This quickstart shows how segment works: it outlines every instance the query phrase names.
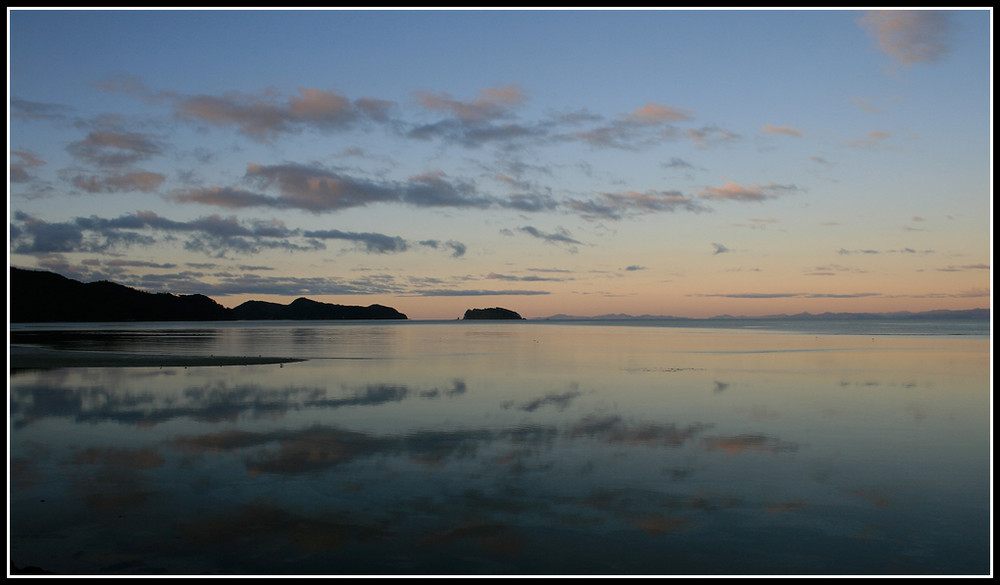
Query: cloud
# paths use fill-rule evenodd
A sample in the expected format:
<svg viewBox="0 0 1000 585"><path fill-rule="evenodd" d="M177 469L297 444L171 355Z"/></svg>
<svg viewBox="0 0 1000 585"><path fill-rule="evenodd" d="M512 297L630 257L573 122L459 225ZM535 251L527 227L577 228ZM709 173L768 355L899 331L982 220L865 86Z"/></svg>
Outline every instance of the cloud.
<svg viewBox="0 0 1000 585"><path fill-rule="evenodd" d="M162 146L147 134L124 132L102 131L93 131L84 139L69 144L66 150L76 158L85 162L103 167L116 167L133 164L162 154Z"/></svg>
<svg viewBox="0 0 1000 585"><path fill-rule="evenodd" d="M865 98L857 97L849 98L851 102L861 109L870 113L880 114L885 112L871 105L869 100Z"/></svg>
<svg viewBox="0 0 1000 585"><path fill-rule="evenodd" d="M238 189L214 186L203 188L193 188L185 190L177 190L167 198L184 203L190 202L225 208L267 207L282 208L286 206L280 199L254 192Z"/></svg>
<svg viewBox="0 0 1000 585"><path fill-rule="evenodd" d="M677 191L656 191L652 190L641 193L630 190L622 192L598 192L598 198L585 201L571 200L564 204L569 208L579 213L586 218L620 219L627 214L644 214L652 212L673 212L679 210L694 212L710 211L698 202Z"/></svg>
<svg viewBox="0 0 1000 585"><path fill-rule="evenodd" d="M767 133L778 134L796 137L801 137L802 133L800 129L788 126L778 126L767 124L762 127L762 131Z"/></svg>
<svg viewBox="0 0 1000 585"><path fill-rule="evenodd" d="M930 249L924 250L918 250L910 248L882 250L868 249L859 249L849 250L845 248L840 248L837 253L840 255L861 254L873 255L885 253L916 254L931 254L936 251Z"/></svg>
<svg viewBox="0 0 1000 585"><path fill-rule="evenodd" d="M990 270L991 266L988 264L972 264L970 265L962 265L958 266L952 265L942 268L938 268L937 271L948 272L958 272L974 270Z"/></svg>
<svg viewBox="0 0 1000 585"><path fill-rule="evenodd" d="M134 260L129 260L119 259L114 259L103 261L103 265L114 268L129 267L148 267L162 269L169 269L176 268L177 265L173 263L162 263Z"/></svg>
<svg viewBox="0 0 1000 585"><path fill-rule="evenodd" d="M524 226L517 229L520 231L550 243L577 245L583 245L581 242L571 237L571 235L567 230L560 228L555 233L546 233L532 226Z"/></svg>
<svg viewBox="0 0 1000 585"><path fill-rule="evenodd" d="M451 180L442 171L433 171L409 177L405 182L376 181L352 177L317 166L296 164L264 165L250 163L244 176L247 182L264 190L277 190L277 196L236 188L212 186L175 191L171 196L172 200L233 208L260 207L282 209L299 209L316 213L330 212L382 202L403 203L419 207L485 208L494 204L495 200L478 194L472 184L459 180Z"/></svg>
<svg viewBox="0 0 1000 585"><path fill-rule="evenodd" d="M891 134L884 131L871 131L866 137L850 141L846 144L853 148L860 148L865 149L874 148L889 138Z"/></svg>
<svg viewBox="0 0 1000 585"><path fill-rule="evenodd" d="M879 49L900 63L906 66L937 61L945 56L949 51L949 44L952 31L952 25L948 12L938 11L881 10L869 12L857 22L877 43Z"/></svg>
<svg viewBox="0 0 1000 585"><path fill-rule="evenodd" d="M494 201L499 206L505 208L528 212L536 212L552 210L556 209L559 205L557 201L549 195L532 193L517 193L508 195L506 199L500 198Z"/></svg>
<svg viewBox="0 0 1000 585"><path fill-rule="evenodd" d="M276 165L261 165L250 163L247 168L246 177L249 181L264 188L277 187L281 197L275 200L275 206L302 209L316 212L341 209L366 205L373 202L398 200L400 196L399 191L389 186L344 176L318 167L292 164Z"/></svg>
<svg viewBox="0 0 1000 585"><path fill-rule="evenodd" d="M631 119L643 124L659 125L673 122L690 121L693 117L693 112L684 108L663 105L653 102L647 102L646 105L633 111L630 115Z"/></svg>
<svg viewBox="0 0 1000 585"><path fill-rule="evenodd" d="M456 296L521 296L543 295L552 294L547 291L527 290L487 290L465 289L432 289L418 290L420 289L409 292L407 296L447 297Z"/></svg>
<svg viewBox="0 0 1000 585"><path fill-rule="evenodd" d="M9 181L15 183L22 183L29 182L33 177L29 174L28 169L45 165L45 161L36 155L32 153L24 151L10 151L11 159L9 167Z"/></svg>
<svg viewBox="0 0 1000 585"><path fill-rule="evenodd" d="M713 125L704 127L688 129L685 134L694 144L698 148L702 149L719 144L735 142L740 140L740 135Z"/></svg>
<svg viewBox="0 0 1000 585"><path fill-rule="evenodd" d="M345 232L338 230L317 230L302 232L305 237L321 239L340 239L358 242L363 245L365 251L382 254L402 252L408 249L407 243L403 238L396 236L389 236L377 233L369 233Z"/></svg>
<svg viewBox="0 0 1000 585"><path fill-rule="evenodd" d="M682 159L677 157L672 157L669 162L661 163L660 167L671 169L692 169L696 168L693 165Z"/></svg>
<svg viewBox="0 0 1000 585"><path fill-rule="evenodd" d="M90 193L109 193L134 191L149 192L156 191L165 180L165 176L159 173L144 171L117 173L91 174L75 169L66 169L60 172L60 176L68 181L75 187Z"/></svg>
<svg viewBox="0 0 1000 585"><path fill-rule="evenodd" d="M454 99L451 95L443 92L435 93L424 91L419 91L414 94L419 104L427 110L447 112L463 122L470 123L480 123L510 116L511 107L521 104L526 98L522 89L515 83L507 86L480 90L478 97L470 101L462 101Z"/></svg>
<svg viewBox="0 0 1000 585"><path fill-rule="evenodd" d="M805 298L809 299L822 298L863 298L875 296L882 296L878 293L848 293L842 294L820 293L713 293L703 293L690 295L698 297L712 297L746 299L765 299L788 298Z"/></svg>
<svg viewBox="0 0 1000 585"><path fill-rule="evenodd" d="M721 201L758 202L778 197L786 193L798 191L800 189L794 185L784 185L771 182L765 185L755 184L747 187L728 181L724 186L706 188L699 192L700 196L706 199Z"/></svg>
<svg viewBox="0 0 1000 585"><path fill-rule="evenodd" d="M415 125L405 133L410 138L426 140L436 138L474 148L489 142L503 142L523 138L539 138L545 135L544 125L525 125L508 121L514 117L514 109L526 100L526 95L517 84L480 90L478 98L466 101L458 100L446 92L414 91L415 100L425 111L445 113L447 117L431 123Z"/></svg>
<svg viewBox="0 0 1000 585"><path fill-rule="evenodd" d="M443 243L438 240L424 240L419 242L420 245L427 246L436 249L443 245L452 251L451 256L457 258L462 256L467 252L467 247L461 242L450 240Z"/></svg>
<svg viewBox="0 0 1000 585"><path fill-rule="evenodd" d="M23 120L62 120L68 117L73 111L73 108L59 104L36 102L16 98L11 100L10 105L10 117Z"/></svg>
<svg viewBox="0 0 1000 585"><path fill-rule="evenodd" d="M713 242L712 245L714 249L713 254L714 255L730 252L731 250L723 244Z"/></svg>
<svg viewBox="0 0 1000 585"><path fill-rule="evenodd" d="M240 133L259 141L269 141L281 134L296 133L306 129L325 131L343 130L365 120L386 122L394 102L372 98L361 98L352 101L336 90L323 90L312 88L297 88L298 96L282 96L272 89L250 94L238 92L228 92L219 96L203 94L176 98L173 111L181 118L198 121L222 127L235 127Z"/></svg>
<svg viewBox="0 0 1000 585"><path fill-rule="evenodd" d="M420 207L475 207L482 208L490 206L492 202L489 198L477 196L472 185L463 181L449 181L444 173L440 171L434 171L410 177L408 182L401 190L401 201Z"/></svg>
<svg viewBox="0 0 1000 585"><path fill-rule="evenodd" d="M615 119L590 128L559 135L560 140L582 141L594 147L636 150L643 146L649 146L666 139L673 139L681 135L674 124L678 122L686 122L693 119L694 113L686 108L665 105L648 101L645 106L622 115ZM565 122L574 123L582 121L603 121L600 117L589 115L559 119Z"/></svg>
<svg viewBox="0 0 1000 585"><path fill-rule="evenodd" d="M19 212L15 212L15 219L20 221L20 225L11 224L11 251L15 253L30 254L40 254L58 252L70 252L77 251L83 244L83 232L79 227L66 223L50 223L31 217ZM31 240L24 243L25 237Z"/></svg>
<svg viewBox="0 0 1000 585"><path fill-rule="evenodd" d="M765 229L768 223L769 224L777 223L777 220L773 218L748 218L748 224L733 223L732 226L741 227L748 227L751 229Z"/></svg>
<svg viewBox="0 0 1000 585"><path fill-rule="evenodd" d="M823 266L818 266L804 272L805 275L812 276L832 276L837 273L850 272L861 274L866 274L869 272L863 269L846 267L838 264L831 264Z"/></svg>
<svg viewBox="0 0 1000 585"><path fill-rule="evenodd" d="M517 281L528 282L539 282L554 281L558 282L565 281L565 278L544 277L532 275L526 276L519 276L494 273L496 272L491 272L484 278L491 280Z"/></svg>

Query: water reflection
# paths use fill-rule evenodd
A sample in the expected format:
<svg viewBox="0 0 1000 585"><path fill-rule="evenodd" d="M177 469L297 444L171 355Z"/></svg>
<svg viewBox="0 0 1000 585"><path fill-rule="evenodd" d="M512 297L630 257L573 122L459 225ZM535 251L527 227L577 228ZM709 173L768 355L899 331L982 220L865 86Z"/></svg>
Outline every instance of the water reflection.
<svg viewBox="0 0 1000 585"><path fill-rule="evenodd" d="M361 329L269 328L281 348L299 345L320 357L297 364L191 368L77 368L21 373L10 377L10 546L13 563L76 574L986 574L989 569L989 425L988 344L983 340L897 339L860 350L860 339L671 330L569 327L456 327L410 325ZM221 331L204 351L217 351L223 338L250 338Z"/></svg>

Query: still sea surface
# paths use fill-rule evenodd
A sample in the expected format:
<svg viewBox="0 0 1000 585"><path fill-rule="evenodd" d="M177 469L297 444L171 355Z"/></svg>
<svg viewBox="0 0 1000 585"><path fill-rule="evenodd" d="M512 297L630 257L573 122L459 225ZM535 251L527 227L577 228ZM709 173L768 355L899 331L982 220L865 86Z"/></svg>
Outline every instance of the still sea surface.
<svg viewBox="0 0 1000 585"><path fill-rule="evenodd" d="M991 575L992 396L989 321L955 322L397 321L283 322L10 325L11 342L75 349L158 354L296 357L307 361L268 365L187 367L67 368L9 373L9 550L11 563L63 574L378 575L524 574L593 575Z"/></svg>

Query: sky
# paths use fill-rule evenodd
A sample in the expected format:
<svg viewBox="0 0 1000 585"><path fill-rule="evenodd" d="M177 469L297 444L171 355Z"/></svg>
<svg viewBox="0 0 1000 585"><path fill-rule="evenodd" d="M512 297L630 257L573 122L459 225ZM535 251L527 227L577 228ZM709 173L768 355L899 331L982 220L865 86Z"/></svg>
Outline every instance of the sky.
<svg viewBox="0 0 1000 585"><path fill-rule="evenodd" d="M507 307L528 318L617 314L691 316L983 309L992 305L992 8L910 11L808 10L49 10L8 8L9 266L48 270L85 282L109 280L148 291L207 295L229 308L251 299L287 303L299 297L346 305L386 304L414 319L456 319L470 307Z"/></svg>

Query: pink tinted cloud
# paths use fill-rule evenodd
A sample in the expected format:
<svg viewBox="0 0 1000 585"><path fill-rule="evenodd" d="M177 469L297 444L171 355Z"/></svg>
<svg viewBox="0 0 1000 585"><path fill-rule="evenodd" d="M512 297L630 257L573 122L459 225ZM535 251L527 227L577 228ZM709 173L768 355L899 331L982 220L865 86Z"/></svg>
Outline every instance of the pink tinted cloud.
<svg viewBox="0 0 1000 585"><path fill-rule="evenodd" d="M631 112L631 118L636 121L647 124L660 124L672 122L687 121L692 119L693 113L688 109L664 105L653 102L647 102L646 105Z"/></svg>
<svg viewBox="0 0 1000 585"><path fill-rule="evenodd" d="M511 107L518 105L527 98L519 86L514 84L503 87L482 89L479 93L479 97L469 101L463 101L455 99L449 94L445 92L433 93L421 91L415 93L418 103L425 108L429 110L448 112L465 122L481 122L501 118L507 115Z"/></svg>
<svg viewBox="0 0 1000 585"><path fill-rule="evenodd" d="M758 202L777 197L784 193L799 190L793 185L783 185L771 182L765 185L756 184L749 186L744 186L730 181L720 187L710 187L702 190L699 195L705 199L725 201Z"/></svg>
<svg viewBox="0 0 1000 585"><path fill-rule="evenodd" d="M801 137L802 133L800 129L788 126L779 126L767 124L762 127L762 131L768 133L787 135L788 136Z"/></svg>
<svg viewBox="0 0 1000 585"><path fill-rule="evenodd" d="M904 65L940 60L949 50L949 37L951 30L951 24L947 13L942 11L883 10L870 12L857 21L877 43L879 49Z"/></svg>

